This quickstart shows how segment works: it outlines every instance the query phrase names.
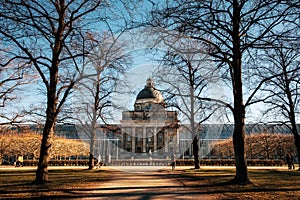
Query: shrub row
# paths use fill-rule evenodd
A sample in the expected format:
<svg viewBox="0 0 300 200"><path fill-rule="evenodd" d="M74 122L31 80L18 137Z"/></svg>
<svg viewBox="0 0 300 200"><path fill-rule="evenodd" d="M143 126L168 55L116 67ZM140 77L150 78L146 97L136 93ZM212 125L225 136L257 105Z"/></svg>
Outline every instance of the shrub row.
<svg viewBox="0 0 300 200"><path fill-rule="evenodd" d="M233 159L202 159L204 160L200 160L200 165L205 166L235 166L235 160ZM250 166L281 166L285 164L286 163L282 160L277 160L261 159L263 160L257 159L250 159L252 160L247 160L247 165ZM177 160L176 163L179 166L190 166L194 165L194 160L192 159L188 159L190 160Z"/></svg>
<svg viewBox="0 0 300 200"><path fill-rule="evenodd" d="M49 166L88 166L88 162L90 162L87 160L50 160L48 163ZM24 160L23 165L24 166L37 166L38 164L38 160ZM96 161L95 164L96 166Z"/></svg>
<svg viewBox="0 0 300 200"><path fill-rule="evenodd" d="M255 159L251 160L247 160L247 165L250 166L282 166L286 163L282 160L270 160L266 159L258 160L260 159L256 160Z"/></svg>
<svg viewBox="0 0 300 200"><path fill-rule="evenodd" d="M169 165L171 161L167 160L113 160L110 164L110 165L119 166L148 166L146 165L160 166ZM200 165L205 166L235 166L235 160L233 159L203 159L201 160L200 161ZM50 160L48 164L50 165L48 166L88 166L88 160ZM286 163L282 160L270 160L262 159L264 160L254 159L250 159L252 160L247 160L247 165L250 166L282 166ZM189 159L181 160L180 159L176 161L176 165L179 166L192 166L194 165L194 161L193 159ZM23 163L24 166L35 166L39 163L38 162L37 160L25 160ZM95 164L96 166L96 162L95 160Z"/></svg>
<svg viewBox="0 0 300 200"><path fill-rule="evenodd" d="M145 160L141 159L138 159L134 160L114 160L108 165L117 166L165 166L169 164L170 164L170 162L169 160L161 159L157 160L155 159L151 160L147 159Z"/></svg>

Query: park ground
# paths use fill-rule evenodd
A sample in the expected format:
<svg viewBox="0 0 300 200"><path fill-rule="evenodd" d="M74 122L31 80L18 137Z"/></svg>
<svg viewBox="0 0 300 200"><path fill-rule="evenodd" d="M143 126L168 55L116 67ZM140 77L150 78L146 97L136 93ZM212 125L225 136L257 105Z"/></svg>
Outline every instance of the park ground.
<svg viewBox="0 0 300 200"><path fill-rule="evenodd" d="M230 185L226 183L233 178L235 171L235 167L211 167L207 166L203 167L199 170L192 169L192 167L178 167L173 171L170 166L166 167L140 166L131 167L127 166L113 167L101 167L100 169L86 170L88 167L49 167L49 177L50 181L44 185L36 185L32 184L35 176L35 167L15 167L0 166L0 199L47 199L52 200L57 199L61 200L66 199L84 199L88 200L105 199L143 199L147 200L158 199L243 199L300 199L300 171L292 170L288 170L286 166L282 167L249 167L249 173L252 184L246 185Z"/></svg>

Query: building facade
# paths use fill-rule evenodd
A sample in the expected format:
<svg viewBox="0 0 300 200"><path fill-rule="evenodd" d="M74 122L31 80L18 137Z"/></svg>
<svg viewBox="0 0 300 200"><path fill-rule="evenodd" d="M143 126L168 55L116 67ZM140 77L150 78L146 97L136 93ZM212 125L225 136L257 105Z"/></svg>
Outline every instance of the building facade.
<svg viewBox="0 0 300 200"><path fill-rule="evenodd" d="M145 86L137 95L133 111L123 111L120 127L122 131L120 157L136 159L137 158L146 158L150 156L153 158L165 158L169 157L170 153L179 153L179 131L178 133L179 123L178 117L176 111L167 111L164 99L160 91L157 90L154 85L153 80L148 78Z"/></svg>

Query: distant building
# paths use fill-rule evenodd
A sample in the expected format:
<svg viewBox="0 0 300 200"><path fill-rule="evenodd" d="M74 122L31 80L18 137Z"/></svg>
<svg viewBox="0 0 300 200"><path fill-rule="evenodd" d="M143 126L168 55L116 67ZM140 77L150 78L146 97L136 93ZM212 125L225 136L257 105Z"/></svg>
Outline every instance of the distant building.
<svg viewBox="0 0 300 200"><path fill-rule="evenodd" d="M124 151L120 155L126 158L130 157L133 158L142 158L151 156L153 158L168 158L171 152L180 154L179 147L179 135L178 130L179 126L179 122L176 111L167 111L164 99L160 91L155 88L152 79L148 78L146 82L146 86L139 92L136 98L133 111L124 111L122 114L122 118L120 126L122 130L122 134L121 147Z"/></svg>
<svg viewBox="0 0 300 200"><path fill-rule="evenodd" d="M184 127L188 124L180 124L177 111L168 111L165 104L164 99L160 91L156 89L152 80L147 78L146 85L138 94L135 101L133 111L122 111L122 119L120 124L100 125L99 132L98 143L96 144L98 151L96 154L100 154L105 157L109 153L113 159L142 159L150 157L154 159L168 159L171 153L175 153L177 158L193 158L193 153L191 145L193 137ZM200 145L199 157L209 157L209 154L215 143L232 137L234 126L233 124L202 124L199 130ZM273 133L278 133L287 134L291 131L285 126L274 124L248 124L245 128L246 134Z"/></svg>
<svg viewBox="0 0 300 200"><path fill-rule="evenodd" d="M186 124L180 124L177 111L169 111L166 107L164 99L160 91L155 88L153 81L151 78L147 79L145 87L138 93L134 105L134 111L122 111L122 119L119 124L108 124L110 125L99 124L99 128L97 132L94 156L100 155L103 160L109 155L113 159L168 159L173 152L177 158L192 158L193 154L191 145L193 137L184 127L189 126ZM209 157L209 153L215 142L227 139L232 137L234 126L233 124L202 124L198 134L200 140L199 144L200 148L199 157ZM56 136L71 139L79 139L89 143L89 137L81 130L80 125L68 124L57 124L55 130ZM291 133L289 129L285 126L277 124L247 124L245 128L246 134L274 133L287 134ZM42 126L33 124L25 124L16 126L2 126L2 133L6 133L3 127L7 130L13 130L20 133L29 130L34 132L41 133L43 128ZM300 123L297 128L300 130Z"/></svg>

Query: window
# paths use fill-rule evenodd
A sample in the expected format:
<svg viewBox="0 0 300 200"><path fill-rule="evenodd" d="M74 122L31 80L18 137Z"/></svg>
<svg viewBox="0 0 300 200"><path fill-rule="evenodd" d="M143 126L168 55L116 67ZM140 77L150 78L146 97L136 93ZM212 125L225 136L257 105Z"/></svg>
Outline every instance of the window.
<svg viewBox="0 0 300 200"><path fill-rule="evenodd" d="M158 141L161 142L163 141L163 133L161 132L159 132L158 137Z"/></svg>
<svg viewBox="0 0 300 200"><path fill-rule="evenodd" d="M131 147L132 146L128 145L127 144L126 151L131 152Z"/></svg>
<svg viewBox="0 0 300 200"><path fill-rule="evenodd" d="M142 140L142 138L140 137L138 137L136 138L137 142L141 142Z"/></svg>

